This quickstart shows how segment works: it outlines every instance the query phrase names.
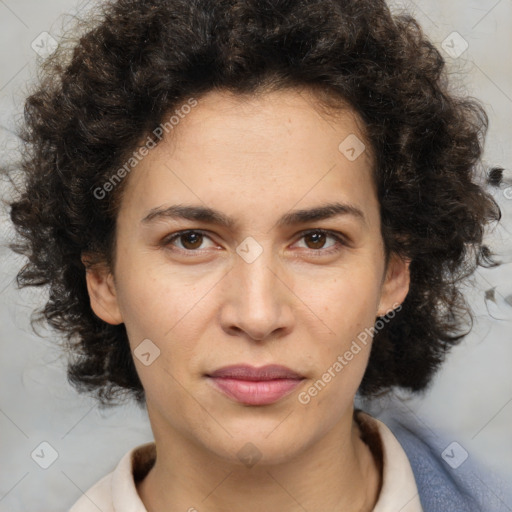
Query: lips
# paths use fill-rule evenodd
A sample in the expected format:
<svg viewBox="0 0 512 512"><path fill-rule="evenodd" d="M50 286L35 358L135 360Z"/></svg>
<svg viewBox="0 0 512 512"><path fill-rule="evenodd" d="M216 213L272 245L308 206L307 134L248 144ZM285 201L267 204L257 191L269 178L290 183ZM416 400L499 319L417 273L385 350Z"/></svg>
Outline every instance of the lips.
<svg viewBox="0 0 512 512"><path fill-rule="evenodd" d="M248 405L267 405L276 402L292 392L301 382L305 377L284 366L278 365L269 365L258 368L247 365L236 365L219 369L206 376L216 389L234 401Z"/></svg>
<svg viewBox="0 0 512 512"><path fill-rule="evenodd" d="M285 366L277 365L268 365L258 368L248 365L236 365L232 366L228 366L217 370L208 375L214 378L227 378L250 381L265 381L279 379L301 379L304 377Z"/></svg>

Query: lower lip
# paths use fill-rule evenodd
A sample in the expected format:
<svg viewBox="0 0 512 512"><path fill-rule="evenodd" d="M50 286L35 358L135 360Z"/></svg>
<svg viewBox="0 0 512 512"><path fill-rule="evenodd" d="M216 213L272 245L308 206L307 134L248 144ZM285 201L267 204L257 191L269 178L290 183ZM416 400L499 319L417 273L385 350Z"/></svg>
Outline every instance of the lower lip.
<svg viewBox="0 0 512 512"><path fill-rule="evenodd" d="M210 378L210 379L216 386L219 389L228 396L238 402L250 405L265 405L273 403L279 400L293 391L302 381L302 379L279 379L263 381L250 381L227 378Z"/></svg>

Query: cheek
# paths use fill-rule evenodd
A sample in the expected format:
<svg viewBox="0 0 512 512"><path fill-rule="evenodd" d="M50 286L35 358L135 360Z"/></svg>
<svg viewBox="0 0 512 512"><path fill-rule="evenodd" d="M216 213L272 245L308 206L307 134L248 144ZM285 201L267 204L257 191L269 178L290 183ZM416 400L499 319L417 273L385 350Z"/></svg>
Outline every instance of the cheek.
<svg viewBox="0 0 512 512"><path fill-rule="evenodd" d="M118 301L128 333L132 333L134 338L152 335L160 339L167 339L174 330L179 329L183 323L187 323L187 317L193 310L202 307L198 299L203 293L196 283L188 282L182 275L175 273L171 275L158 269L146 266L143 272L133 268L122 269L122 284L118 289Z"/></svg>
<svg viewBox="0 0 512 512"><path fill-rule="evenodd" d="M127 277L122 280L123 285L119 289L118 298L135 364L140 378L148 394L173 395L180 388L173 385L174 380L185 385L196 372L201 359L201 341L204 337L205 328L210 325L212 312L207 293L214 283L211 278L193 281L183 273L170 275L165 272L159 272L157 267L153 267L150 271L136 272L133 268L123 274ZM149 366L144 359L138 358L138 353L148 353L157 355ZM162 389L161 382L168 382L169 386Z"/></svg>
<svg viewBox="0 0 512 512"><path fill-rule="evenodd" d="M340 340L347 340L348 335L356 335L367 327L372 326L375 320L379 302L379 282L380 276L376 276L375 269L369 265L359 269L355 267L341 269L336 275L313 286L305 282L301 288L297 288L297 294L307 298L307 303L313 312L318 312L318 322L322 321L329 330Z"/></svg>
<svg viewBox="0 0 512 512"><path fill-rule="evenodd" d="M312 311L320 313L313 320L319 327L318 331L323 333L308 350L308 358L316 361L319 396L324 395L319 404L324 400L339 400L341 395L355 393L366 368L370 353L372 340L372 329L374 328L378 303L378 279L369 269L368 272L352 272L342 276L341 274L321 289L309 290L308 301ZM330 389L329 393L320 392L324 385ZM313 325L309 330L314 331Z"/></svg>
<svg viewBox="0 0 512 512"><path fill-rule="evenodd" d="M202 295L201 290L196 287L183 286L177 277L172 279L163 279L149 273L138 273L131 271L128 275L119 291L119 301L135 366L149 402L171 404L177 407L184 407L183 385L188 387L192 363L198 358L198 342L201 338L201 325L197 319L202 315L206 315L203 303L197 299Z"/></svg>

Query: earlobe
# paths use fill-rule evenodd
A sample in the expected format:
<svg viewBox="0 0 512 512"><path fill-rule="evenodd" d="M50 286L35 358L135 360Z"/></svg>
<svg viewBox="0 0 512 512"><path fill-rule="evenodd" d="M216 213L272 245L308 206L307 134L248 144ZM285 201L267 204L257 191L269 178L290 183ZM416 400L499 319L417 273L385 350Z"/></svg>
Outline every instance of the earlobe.
<svg viewBox="0 0 512 512"><path fill-rule="evenodd" d="M410 281L410 272L409 268L411 260L400 258L397 254L391 255L387 270L386 277L381 289L381 296L377 316L384 316L392 310L397 308L405 299L409 291Z"/></svg>
<svg viewBox="0 0 512 512"><path fill-rule="evenodd" d="M97 316L109 324L116 325L123 323L122 316L119 309L113 276L107 266L102 264L97 264L89 266L85 257L82 257L82 261L86 267L86 278L87 288L90 299L91 308Z"/></svg>

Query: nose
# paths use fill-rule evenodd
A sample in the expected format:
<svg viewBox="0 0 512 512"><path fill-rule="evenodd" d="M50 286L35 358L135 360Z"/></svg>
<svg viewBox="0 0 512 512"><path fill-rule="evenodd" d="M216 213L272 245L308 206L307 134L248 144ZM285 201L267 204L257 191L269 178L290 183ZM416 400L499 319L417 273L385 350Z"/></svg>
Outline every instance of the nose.
<svg viewBox="0 0 512 512"><path fill-rule="evenodd" d="M233 267L224 279L224 297L220 314L220 319L223 330L231 335L244 335L252 340L260 341L279 336L283 336L290 332L294 323L293 293L281 267L268 249L263 251L254 261L250 262L237 255Z"/></svg>

